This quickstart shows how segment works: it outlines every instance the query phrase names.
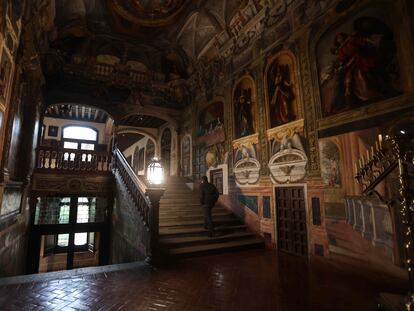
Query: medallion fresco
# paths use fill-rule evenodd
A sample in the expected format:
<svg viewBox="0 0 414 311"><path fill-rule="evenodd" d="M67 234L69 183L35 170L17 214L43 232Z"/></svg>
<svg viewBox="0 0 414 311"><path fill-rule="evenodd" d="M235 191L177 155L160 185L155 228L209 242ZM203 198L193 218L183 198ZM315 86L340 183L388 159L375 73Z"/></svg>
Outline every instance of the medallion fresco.
<svg viewBox="0 0 414 311"><path fill-rule="evenodd" d="M322 36L317 46L317 63L319 76L322 110L323 117L356 108L395 96L400 93L399 76L399 70L396 58L396 46L392 29L385 21L385 13L371 9L360 14L330 30Z"/></svg>

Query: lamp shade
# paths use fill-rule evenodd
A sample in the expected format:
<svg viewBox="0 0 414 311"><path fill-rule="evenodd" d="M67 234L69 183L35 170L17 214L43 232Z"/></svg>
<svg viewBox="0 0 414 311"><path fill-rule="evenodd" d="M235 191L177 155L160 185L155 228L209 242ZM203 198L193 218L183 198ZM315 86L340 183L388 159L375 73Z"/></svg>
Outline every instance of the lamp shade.
<svg viewBox="0 0 414 311"><path fill-rule="evenodd" d="M148 165L147 168L147 179L150 184L155 185L161 185L164 181L164 169L161 164L158 158L154 157Z"/></svg>

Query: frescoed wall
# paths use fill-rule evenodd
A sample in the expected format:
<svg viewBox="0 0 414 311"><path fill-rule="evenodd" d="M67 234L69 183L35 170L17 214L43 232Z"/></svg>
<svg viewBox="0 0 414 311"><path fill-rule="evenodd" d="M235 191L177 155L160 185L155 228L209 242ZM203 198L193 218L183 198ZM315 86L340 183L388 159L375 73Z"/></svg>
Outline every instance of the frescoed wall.
<svg viewBox="0 0 414 311"><path fill-rule="evenodd" d="M324 117L377 102L398 95L401 91L399 76L399 63L397 57L397 47L393 30L388 21L387 12L373 8L362 12L338 24L322 36L316 50L319 76L322 109L322 113Z"/></svg>
<svg viewBox="0 0 414 311"><path fill-rule="evenodd" d="M296 68L292 54L287 51L284 51L274 56L270 57L265 74L266 97L269 119L269 128L273 128L296 120L301 116L298 108L298 97L296 76L294 71Z"/></svg>
<svg viewBox="0 0 414 311"><path fill-rule="evenodd" d="M340 156L340 152L336 144L329 140L320 140L319 142L321 165L321 174L324 184L329 187L341 187L342 184L341 179Z"/></svg>
<svg viewBox="0 0 414 311"><path fill-rule="evenodd" d="M243 137L248 136L255 133L256 129L256 98L254 81L249 77L243 77L236 85L233 94L234 120L234 134L235 138L239 138Z"/></svg>

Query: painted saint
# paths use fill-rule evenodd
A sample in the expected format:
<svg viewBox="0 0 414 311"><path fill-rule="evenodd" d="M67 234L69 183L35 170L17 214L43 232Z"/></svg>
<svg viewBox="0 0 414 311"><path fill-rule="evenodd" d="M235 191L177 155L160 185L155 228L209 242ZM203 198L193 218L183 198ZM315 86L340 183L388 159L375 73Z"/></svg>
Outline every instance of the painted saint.
<svg viewBox="0 0 414 311"><path fill-rule="evenodd" d="M293 121L295 118L292 107L293 105L294 96L291 83L290 84L289 69L289 65L278 64L277 59L268 70L268 84L269 104L270 122L271 128Z"/></svg>
<svg viewBox="0 0 414 311"><path fill-rule="evenodd" d="M341 28L331 39L333 44L330 49L331 57L331 62L321 68L321 91L324 117L330 115L394 96L399 93L396 86L398 74L395 58L395 45L392 31L387 25L376 17L368 16L363 16L356 19L352 24L352 29Z"/></svg>
<svg viewBox="0 0 414 311"><path fill-rule="evenodd" d="M240 86L236 89L234 98L235 116L235 134L236 138L238 138L250 135L254 133L253 113L252 94L252 88L241 88Z"/></svg>

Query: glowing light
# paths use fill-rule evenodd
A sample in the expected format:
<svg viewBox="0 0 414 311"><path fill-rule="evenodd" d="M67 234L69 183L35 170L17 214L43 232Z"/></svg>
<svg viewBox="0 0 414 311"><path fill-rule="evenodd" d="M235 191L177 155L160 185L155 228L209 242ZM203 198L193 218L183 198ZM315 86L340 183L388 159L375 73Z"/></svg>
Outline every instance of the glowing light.
<svg viewBox="0 0 414 311"><path fill-rule="evenodd" d="M76 139L92 141L96 141L97 139L97 131L94 130L90 128L79 126L68 126L63 129L63 138L72 139Z"/></svg>
<svg viewBox="0 0 414 311"><path fill-rule="evenodd" d="M155 185L159 185L163 183L164 181L164 169L158 159L158 158L154 157L147 167L147 179L149 183Z"/></svg>

